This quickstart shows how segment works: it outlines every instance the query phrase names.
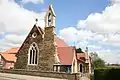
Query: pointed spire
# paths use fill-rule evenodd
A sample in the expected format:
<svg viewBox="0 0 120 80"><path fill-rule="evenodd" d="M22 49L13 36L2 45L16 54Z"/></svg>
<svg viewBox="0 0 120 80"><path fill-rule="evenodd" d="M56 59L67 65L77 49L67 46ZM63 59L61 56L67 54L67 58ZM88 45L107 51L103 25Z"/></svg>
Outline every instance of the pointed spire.
<svg viewBox="0 0 120 80"><path fill-rule="evenodd" d="M45 19L45 27L49 27L54 26L55 28L55 22L56 16L51 4L50 4L46 13L45 17L44 21Z"/></svg>
<svg viewBox="0 0 120 80"><path fill-rule="evenodd" d="M56 17L54 10L52 6L52 4L49 5L49 10L51 10L53 16Z"/></svg>

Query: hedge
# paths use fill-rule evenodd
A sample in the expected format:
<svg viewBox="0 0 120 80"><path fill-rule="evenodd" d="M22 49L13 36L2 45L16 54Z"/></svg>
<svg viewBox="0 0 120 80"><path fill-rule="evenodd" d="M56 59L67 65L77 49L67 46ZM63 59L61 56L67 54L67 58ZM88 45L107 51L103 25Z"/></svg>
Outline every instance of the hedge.
<svg viewBox="0 0 120 80"><path fill-rule="evenodd" d="M120 68L103 68L101 69L94 69L94 80L120 80Z"/></svg>

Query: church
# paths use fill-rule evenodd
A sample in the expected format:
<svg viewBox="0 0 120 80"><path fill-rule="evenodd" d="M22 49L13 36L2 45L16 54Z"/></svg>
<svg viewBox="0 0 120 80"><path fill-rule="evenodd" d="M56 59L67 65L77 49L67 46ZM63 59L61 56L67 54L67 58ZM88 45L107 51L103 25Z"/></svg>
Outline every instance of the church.
<svg viewBox="0 0 120 80"><path fill-rule="evenodd" d="M43 30L40 26L39 27L36 23L33 27L24 41L19 49L17 54L16 55L17 59L14 68L16 69L20 69L35 70L44 71L48 71L53 72L51 71L58 72L69 72L73 73L84 72L91 73L91 63L90 56L89 56L86 48L86 51L83 53L76 53L76 47L74 46L70 46L61 39L58 37L57 37L55 29L56 28L55 23L56 16L54 11L52 7L52 5L49 5L48 9L46 13L44 21L45 21L45 26Z"/></svg>

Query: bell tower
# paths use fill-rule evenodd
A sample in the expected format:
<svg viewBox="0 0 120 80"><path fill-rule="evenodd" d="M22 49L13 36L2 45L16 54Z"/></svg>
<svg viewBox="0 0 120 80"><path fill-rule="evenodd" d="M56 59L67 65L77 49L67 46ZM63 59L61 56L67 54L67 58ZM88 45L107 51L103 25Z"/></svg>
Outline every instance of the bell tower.
<svg viewBox="0 0 120 80"><path fill-rule="evenodd" d="M48 71L53 71L53 66L55 63L55 55L57 52L57 48L55 44L55 38L56 40L55 36L56 38L55 27L55 15L54 11L52 7L52 5L49 5L48 9L45 16L45 24L44 33L45 31L44 38L44 55L41 57L45 57L43 58L47 60L44 60L44 63L48 65L43 65L45 66L41 65L45 68L41 70Z"/></svg>
<svg viewBox="0 0 120 80"><path fill-rule="evenodd" d="M49 27L54 26L55 28L55 18L56 16L51 4L50 4L46 14L45 17L45 27Z"/></svg>

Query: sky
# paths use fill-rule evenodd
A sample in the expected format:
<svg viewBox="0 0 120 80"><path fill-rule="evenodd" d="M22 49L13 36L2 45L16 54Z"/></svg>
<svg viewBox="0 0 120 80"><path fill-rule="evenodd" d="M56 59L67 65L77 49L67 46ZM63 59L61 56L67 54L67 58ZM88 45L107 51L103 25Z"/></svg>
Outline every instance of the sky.
<svg viewBox="0 0 120 80"><path fill-rule="evenodd" d="M76 46L77 48L81 47L84 51L87 46L89 49L89 53L92 52L97 52L100 57L108 63L120 63L120 32L120 4L120 0L0 0L0 52L1 52L13 47L20 47L23 42L35 23L35 19L38 18L38 25L43 28L44 28L44 17L47 10L49 4L52 4L53 7L56 15L56 29L57 35L61 38L67 43L72 46Z"/></svg>

